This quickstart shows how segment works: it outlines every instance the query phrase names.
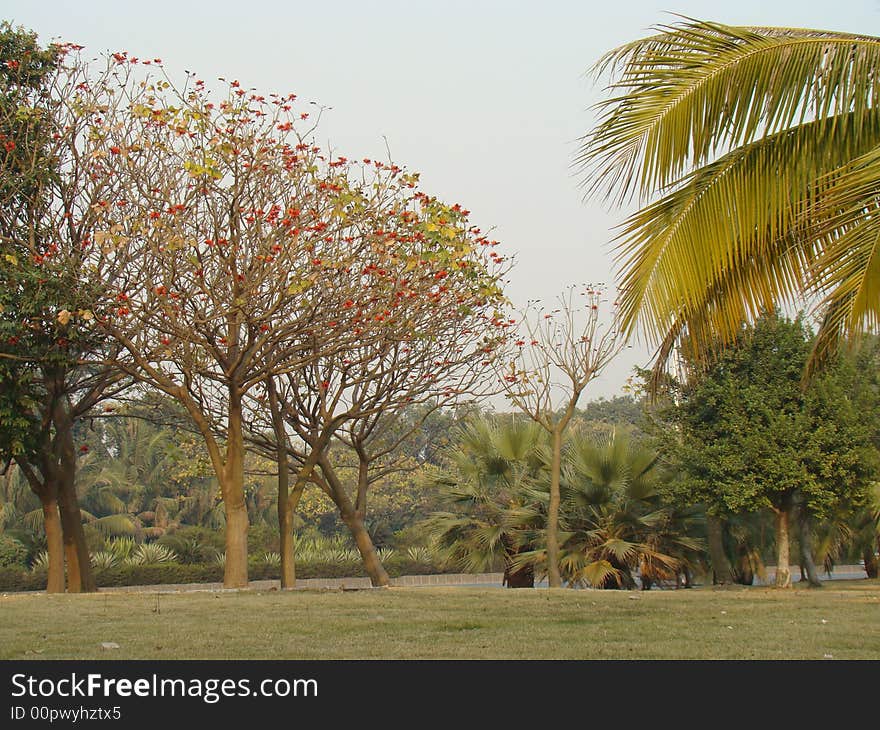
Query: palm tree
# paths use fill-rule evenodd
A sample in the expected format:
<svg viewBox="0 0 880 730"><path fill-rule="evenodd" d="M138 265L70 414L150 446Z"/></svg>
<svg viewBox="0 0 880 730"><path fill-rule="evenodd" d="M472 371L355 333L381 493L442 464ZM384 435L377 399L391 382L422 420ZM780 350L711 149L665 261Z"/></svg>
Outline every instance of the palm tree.
<svg viewBox="0 0 880 730"><path fill-rule="evenodd" d="M866 496L865 503L854 508L852 504L842 504L816 527L817 547L817 561L823 564L827 573L831 573L836 562L849 558L862 559L867 578L877 578L880 573L880 506L880 483L875 482Z"/></svg>
<svg viewBox="0 0 880 730"><path fill-rule="evenodd" d="M794 28L744 28L687 19L610 52L597 65L598 73L612 72L611 97L601 104L598 126L584 138L577 160L589 177L588 194L604 193L621 201L639 197L643 206L623 224L618 245L618 263L622 265L621 319L628 334L640 327L657 346L656 377L676 345L682 342L693 357L705 362L715 344L732 342L742 323L781 303L809 300L823 318L807 371L814 369L846 336L876 327L880 318L880 141L880 39L871 36Z"/></svg>
<svg viewBox="0 0 880 730"><path fill-rule="evenodd" d="M603 588L635 588L634 574L638 570L643 588L648 589L655 583L674 581L697 562L702 551L699 541L683 532L686 527L692 528L689 515L663 503L658 492L658 453L630 440L627 434L615 431L598 437L573 439L569 446L567 463L564 513L567 536L563 544L562 568L569 584L586 584Z"/></svg>
<svg viewBox="0 0 880 730"><path fill-rule="evenodd" d="M635 443L619 432L597 436L574 432L564 444L560 518L560 572L567 585L587 584L596 587L635 587L634 571L639 570L645 589L655 582L676 580L678 572L698 562L702 545L684 532L689 517L662 503L657 487L657 454ZM466 425L447 453L449 461L446 469L433 475L432 482L455 509L433 515L428 524L448 558L467 571L485 570L500 560L504 566L506 583L512 587L533 586L535 575L547 571L545 531L549 501L550 442L545 433L531 421L481 418Z"/></svg>
<svg viewBox="0 0 880 730"><path fill-rule="evenodd" d="M548 493L533 488L548 461L546 438L539 425L524 419L497 419L479 417L469 421L457 431L445 453L446 468L430 470L426 485L439 490L451 507L450 511L434 513L427 522L427 527L436 540L445 559L464 570L478 572L494 568L500 561L504 571L504 584L510 587L534 587L534 567L532 563L514 565L515 556L533 548L542 539Z"/></svg>

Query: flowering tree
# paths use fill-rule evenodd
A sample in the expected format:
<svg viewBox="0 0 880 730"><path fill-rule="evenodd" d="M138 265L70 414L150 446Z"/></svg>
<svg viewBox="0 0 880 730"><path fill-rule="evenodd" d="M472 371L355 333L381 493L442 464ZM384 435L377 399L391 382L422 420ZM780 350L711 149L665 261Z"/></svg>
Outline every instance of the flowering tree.
<svg viewBox="0 0 880 730"><path fill-rule="evenodd" d="M625 344L614 323L602 323L601 306L606 300L603 288L590 286L579 293L584 302L583 307L575 304L573 287L560 301L560 307L552 312L531 308L522 313L519 330L511 337L514 352L505 364L500 358L495 362L501 366L497 372L510 402L545 430L551 438L550 487L546 534L547 573L550 587L561 587L558 529L563 436L575 413L577 404L585 388L608 364Z"/></svg>
<svg viewBox="0 0 880 730"><path fill-rule="evenodd" d="M353 322L360 324L368 316L379 326L375 337L359 339L339 349L327 348L301 369L276 382L268 382L265 398L273 415L272 429L254 419L254 441L265 450L277 450L279 462L279 514L282 549L282 585L288 587L293 581L292 513L307 483L315 482L333 501L353 537L375 586L389 583L365 525L368 485L395 468L393 456L398 446L420 425L421 419L402 430L389 428L402 410L418 404L430 404L422 413L425 418L436 408L453 405L465 398L487 393L494 385L488 378L501 320L495 310L504 304L500 281L506 265L480 230L468 224L468 211L403 188L370 252L381 257L380 264L365 262L360 271L362 281L342 307L354 311ZM335 437L356 457L356 483L348 487L333 463L340 450L328 448ZM297 469L292 491L288 496L286 459L292 459Z"/></svg>
<svg viewBox="0 0 880 730"><path fill-rule="evenodd" d="M99 275L113 288L113 297L101 303L99 325L127 351L126 372L174 397L185 407L204 439L221 488L226 516L226 587L247 583L247 515L244 497L244 398L267 378L298 374L310 363L380 336L388 303L374 292L387 287L386 273L400 258L389 225L407 218L397 204L401 190L415 187L415 180L396 166L326 155L313 142L314 124L297 107L295 94L262 96L243 89L237 80L227 83L225 98L215 105L203 81L192 79L179 91L165 78L126 84L124 111L92 129L103 142L102 162L124 189L124 196L96 201L104 226L94 237L93 253ZM123 53L113 57L129 76L134 76L135 60Z"/></svg>

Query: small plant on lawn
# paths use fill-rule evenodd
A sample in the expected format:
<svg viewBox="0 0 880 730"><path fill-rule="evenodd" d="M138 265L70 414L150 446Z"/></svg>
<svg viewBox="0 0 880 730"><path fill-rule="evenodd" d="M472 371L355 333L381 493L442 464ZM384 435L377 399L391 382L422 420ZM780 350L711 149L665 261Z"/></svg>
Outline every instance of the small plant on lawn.
<svg viewBox="0 0 880 730"><path fill-rule="evenodd" d="M145 543L138 546L124 562L129 565L152 565L156 564L177 562L177 556L175 552L166 546L155 543Z"/></svg>
<svg viewBox="0 0 880 730"><path fill-rule="evenodd" d="M93 567L97 569L107 569L115 567L123 561L118 556L111 551L100 551L91 555L91 562Z"/></svg>
<svg viewBox="0 0 880 730"><path fill-rule="evenodd" d="M110 538L106 543L106 551L113 555L116 559L118 563L124 561L132 556L137 547L137 543L133 537L127 536Z"/></svg>
<svg viewBox="0 0 880 730"><path fill-rule="evenodd" d="M48 570L49 559L48 552L49 551L43 550L36 554L31 563L31 570L35 572Z"/></svg>

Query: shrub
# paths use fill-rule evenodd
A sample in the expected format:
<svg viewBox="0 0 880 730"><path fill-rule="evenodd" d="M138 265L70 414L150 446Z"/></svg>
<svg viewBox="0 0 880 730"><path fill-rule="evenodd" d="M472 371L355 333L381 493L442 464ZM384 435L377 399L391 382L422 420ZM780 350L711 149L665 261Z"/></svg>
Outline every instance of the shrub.
<svg viewBox="0 0 880 730"><path fill-rule="evenodd" d="M219 564L188 564L166 563L147 565L127 565L121 563L110 567L96 566L95 571L96 582L99 587L197 583L220 583L223 578L223 566ZM366 575L361 563L340 562L333 560L297 560L296 573L298 579L362 577ZM37 568L30 571L20 568L0 568L0 592L44 590L46 585L46 568ZM397 553L384 565L392 578L402 575L419 575L457 571L450 568L441 568L429 562L412 561L405 554ZM249 562L249 580L278 580L280 576L280 567L266 561L262 556L253 556Z"/></svg>
<svg viewBox="0 0 880 730"><path fill-rule="evenodd" d="M161 564L128 565L121 565L106 569L96 569L95 574L98 587L145 585L199 583L220 582L223 576L222 567L209 565L184 565L172 563L159 563Z"/></svg>
<svg viewBox="0 0 880 730"><path fill-rule="evenodd" d="M0 592L32 591L45 590L47 578L45 570L30 571L16 567L0 567Z"/></svg>
<svg viewBox="0 0 880 730"><path fill-rule="evenodd" d="M0 534L0 567L12 567L17 566L22 568L26 566L28 551L26 546L18 540L10 536L4 534Z"/></svg>
<svg viewBox="0 0 880 730"><path fill-rule="evenodd" d="M130 565L150 565L177 562L177 555L170 547L156 543L146 543L137 546L125 562Z"/></svg>
<svg viewBox="0 0 880 730"><path fill-rule="evenodd" d="M183 526L163 536L156 542L173 550L181 563L192 564L213 562L217 553L224 551L224 537L220 532L197 526Z"/></svg>
<svg viewBox="0 0 880 730"><path fill-rule="evenodd" d="M248 534L248 549L249 555L260 555L267 552L276 552L280 550L280 542L277 526L261 523L249 527Z"/></svg>
<svg viewBox="0 0 880 730"><path fill-rule="evenodd" d="M119 557L111 551L100 551L90 556L92 565L95 569L102 568L110 568L116 566L120 561Z"/></svg>
<svg viewBox="0 0 880 730"><path fill-rule="evenodd" d="M47 550L42 550L35 555L31 563L30 567L32 571L47 571L48 567L49 559Z"/></svg>
<svg viewBox="0 0 880 730"><path fill-rule="evenodd" d="M117 562L121 562L131 557L137 546L137 544L133 537L126 536L112 538L106 541L106 550L112 554L117 560Z"/></svg>

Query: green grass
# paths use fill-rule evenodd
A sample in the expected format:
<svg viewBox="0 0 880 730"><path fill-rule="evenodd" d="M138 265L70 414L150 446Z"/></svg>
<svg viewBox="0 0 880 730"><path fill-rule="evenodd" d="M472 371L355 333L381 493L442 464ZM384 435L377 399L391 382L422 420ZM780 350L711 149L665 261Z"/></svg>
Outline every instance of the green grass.
<svg viewBox="0 0 880 730"><path fill-rule="evenodd" d="M660 659L824 659L880 659L880 581L857 580L828 583L822 590L755 588L696 589L646 592L514 590L487 588L401 588L361 591L234 592L161 594L141 592L80 595L11 594L0 597L0 658L5 659ZM116 642L121 648L103 651L100 642Z"/></svg>

